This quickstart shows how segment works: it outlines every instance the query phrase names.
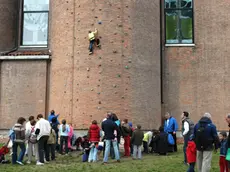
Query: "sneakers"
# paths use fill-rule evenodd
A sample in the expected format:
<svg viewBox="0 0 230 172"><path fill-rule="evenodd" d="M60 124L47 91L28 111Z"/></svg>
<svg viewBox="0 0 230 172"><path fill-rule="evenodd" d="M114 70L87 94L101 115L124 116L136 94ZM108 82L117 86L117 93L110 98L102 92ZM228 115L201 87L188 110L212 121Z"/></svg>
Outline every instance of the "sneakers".
<svg viewBox="0 0 230 172"><path fill-rule="evenodd" d="M31 164L31 162L29 161L27 161L27 164Z"/></svg>
<svg viewBox="0 0 230 172"><path fill-rule="evenodd" d="M36 164L36 165L41 166L45 164L38 161Z"/></svg>
<svg viewBox="0 0 230 172"><path fill-rule="evenodd" d="M20 165L24 165L22 162L18 161L15 162Z"/></svg>
<svg viewBox="0 0 230 172"><path fill-rule="evenodd" d="M44 159L44 163L46 164L50 164L49 163L48 161Z"/></svg>
<svg viewBox="0 0 230 172"><path fill-rule="evenodd" d="M93 54L93 52L89 52L89 55Z"/></svg>

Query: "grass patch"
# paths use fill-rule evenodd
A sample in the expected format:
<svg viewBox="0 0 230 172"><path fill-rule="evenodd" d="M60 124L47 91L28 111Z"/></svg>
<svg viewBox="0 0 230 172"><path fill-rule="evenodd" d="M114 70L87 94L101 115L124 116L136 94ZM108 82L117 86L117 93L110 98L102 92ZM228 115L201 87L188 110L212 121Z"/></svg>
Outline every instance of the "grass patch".
<svg viewBox="0 0 230 172"><path fill-rule="evenodd" d="M36 166L35 163L29 165L21 166L17 165L5 164L0 165L0 171L9 172L32 172L30 171L37 172L61 172L65 171L74 172L82 171L87 172L140 172L172 172L174 171L179 172L183 172L187 170L187 166L182 164L183 158L182 148L180 145L178 153L171 154L168 156L144 155L142 160L135 160L135 161L130 158L125 158L121 159L121 163L116 163L110 160L108 165L102 165L101 161L97 163L81 163L81 156L78 156L79 152L75 152L68 156L58 156L56 162L52 162L43 166ZM213 158L212 167L211 171L218 172L219 170L218 161L219 163L219 154L213 154ZM27 160L27 157L24 158Z"/></svg>

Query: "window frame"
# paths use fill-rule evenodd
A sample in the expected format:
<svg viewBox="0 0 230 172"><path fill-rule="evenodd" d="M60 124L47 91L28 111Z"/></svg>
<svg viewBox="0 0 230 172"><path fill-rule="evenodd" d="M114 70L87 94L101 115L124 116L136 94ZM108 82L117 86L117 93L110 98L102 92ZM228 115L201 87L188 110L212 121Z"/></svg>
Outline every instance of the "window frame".
<svg viewBox="0 0 230 172"><path fill-rule="evenodd" d="M180 46L184 47L189 46L195 46L195 37L194 33L195 35L194 28L194 0L190 0L193 2L191 2L192 4L192 8L167 8L165 7L166 5L166 0L164 0L163 3L164 6L163 5L164 15L164 40L165 40L164 42L165 46L171 47L176 46ZM174 11L176 10L184 11L189 10L193 11L192 12L192 43L182 43L182 39L177 43L167 43L166 26L166 12L170 11Z"/></svg>
<svg viewBox="0 0 230 172"><path fill-rule="evenodd" d="M22 0L21 11L21 28L20 26L21 31L20 38L20 43L19 41L20 48L31 48L29 47L34 48L48 48L49 44L49 26L50 28L49 24L50 18L49 12L50 14L50 0L49 1L49 6L48 10L46 10L40 11L42 10L36 11L24 11L24 0ZM26 14L27 13L33 13L31 14L38 13L44 13L48 15L47 32L47 44L37 44L23 45L23 41L24 29L24 14Z"/></svg>

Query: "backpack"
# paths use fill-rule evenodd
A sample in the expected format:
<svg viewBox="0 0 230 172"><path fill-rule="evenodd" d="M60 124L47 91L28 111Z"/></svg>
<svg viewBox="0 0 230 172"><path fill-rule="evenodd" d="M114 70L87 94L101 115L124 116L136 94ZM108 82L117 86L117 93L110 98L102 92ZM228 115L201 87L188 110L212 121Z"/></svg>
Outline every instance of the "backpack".
<svg viewBox="0 0 230 172"><path fill-rule="evenodd" d="M66 125L62 125L62 132L65 132L66 130Z"/></svg>
<svg viewBox="0 0 230 172"><path fill-rule="evenodd" d="M37 137L35 133L34 134L35 130L35 127L32 127L29 137L29 142L33 144L37 143Z"/></svg>
<svg viewBox="0 0 230 172"><path fill-rule="evenodd" d="M209 124L203 124L199 123L198 125L199 125L196 131L195 137L195 141L197 149L201 151L205 150L209 145L210 143L208 142L210 142L207 137L206 134L205 130L211 125Z"/></svg>
<svg viewBox="0 0 230 172"><path fill-rule="evenodd" d="M170 134L168 134L168 142L170 145L174 145L175 143L175 142L172 135Z"/></svg>

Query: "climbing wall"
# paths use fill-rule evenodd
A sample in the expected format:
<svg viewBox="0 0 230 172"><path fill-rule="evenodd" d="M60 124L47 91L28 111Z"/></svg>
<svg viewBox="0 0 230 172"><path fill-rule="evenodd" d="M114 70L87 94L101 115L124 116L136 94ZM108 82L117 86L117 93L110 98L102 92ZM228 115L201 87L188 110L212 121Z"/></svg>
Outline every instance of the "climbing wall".
<svg viewBox="0 0 230 172"><path fill-rule="evenodd" d="M161 119L160 88L160 56L159 3L151 0L140 1L126 0L99 0L63 1L58 0L52 3L51 18L51 48L53 56L51 66L50 99L50 109L54 109L61 113L61 118L65 118L70 122L78 129L87 129L93 119L100 121L105 117L106 112L111 111L116 113L120 119L127 118L135 124L141 124L145 130L159 127ZM88 31L97 28L99 33L98 35L101 41L101 49L95 47L93 55L88 55Z"/></svg>

